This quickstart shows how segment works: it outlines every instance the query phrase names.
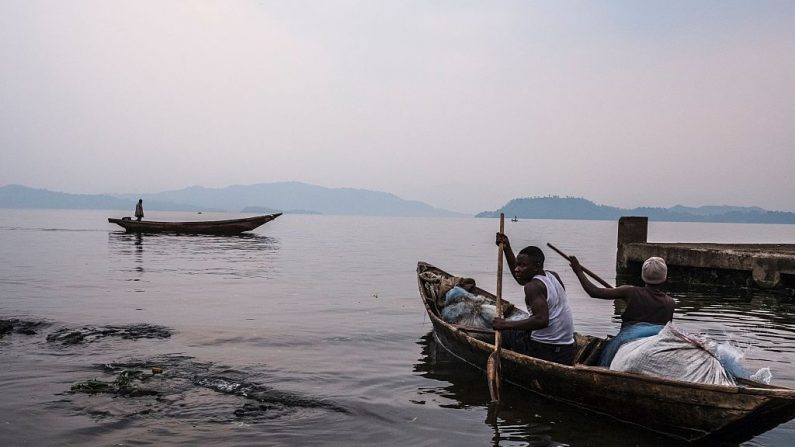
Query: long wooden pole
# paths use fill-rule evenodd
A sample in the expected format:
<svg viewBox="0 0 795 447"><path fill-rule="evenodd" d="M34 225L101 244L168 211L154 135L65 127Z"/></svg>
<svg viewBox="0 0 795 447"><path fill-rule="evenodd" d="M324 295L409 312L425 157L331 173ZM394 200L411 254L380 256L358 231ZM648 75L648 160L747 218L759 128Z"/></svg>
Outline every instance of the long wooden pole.
<svg viewBox="0 0 795 447"><path fill-rule="evenodd" d="M496 403L500 401L501 378L501 363L500 359L501 347L501 331L495 329L495 335L494 350L489 356L486 369L490 395L492 403ZM498 247L497 276L496 303L496 316L502 319L502 300L501 298L502 290L504 246L501 242ZM504 213L500 213L500 234L504 234Z"/></svg>
<svg viewBox="0 0 795 447"><path fill-rule="evenodd" d="M607 288L611 288L615 287L608 283L600 277L588 269L581 265L583 272L590 276L595 280ZM554 246L551 243L547 243L548 246L571 263L570 257Z"/></svg>

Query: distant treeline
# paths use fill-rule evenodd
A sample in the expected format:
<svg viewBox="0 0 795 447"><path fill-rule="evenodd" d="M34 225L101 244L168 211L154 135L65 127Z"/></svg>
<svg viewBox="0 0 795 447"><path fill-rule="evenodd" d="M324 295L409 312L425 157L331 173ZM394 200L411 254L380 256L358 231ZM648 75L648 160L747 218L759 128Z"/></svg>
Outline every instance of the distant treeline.
<svg viewBox="0 0 795 447"><path fill-rule="evenodd" d="M498 217L501 212L510 217L533 219L568 219L591 220L616 220L622 216L647 216L650 220L659 221L686 222L743 223L795 224L795 213L776 211L769 211L756 207L717 206L687 207L679 205L671 208L643 207L628 209L596 204L583 198L571 197L548 196L546 197L520 198L511 200L503 207L495 211L481 212L475 217Z"/></svg>

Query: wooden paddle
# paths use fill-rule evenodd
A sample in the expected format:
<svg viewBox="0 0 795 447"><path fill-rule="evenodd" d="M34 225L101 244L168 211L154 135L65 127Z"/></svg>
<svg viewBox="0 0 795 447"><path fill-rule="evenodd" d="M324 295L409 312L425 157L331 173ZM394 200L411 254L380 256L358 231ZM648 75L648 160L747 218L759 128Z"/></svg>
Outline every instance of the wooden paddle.
<svg viewBox="0 0 795 447"><path fill-rule="evenodd" d="M501 364L500 360L501 348L501 331L495 330L495 335L494 350L490 355L487 361L486 370L489 390L492 404L500 402L501 375ZM501 242L498 247L497 279L496 300L496 316L502 319L502 304L501 300L502 286L503 266L504 244ZM500 213L500 234L504 233L504 213Z"/></svg>
<svg viewBox="0 0 795 447"><path fill-rule="evenodd" d="M613 288L613 286L608 283L597 275L588 269L581 265L583 272L590 276L595 280L607 288ZM559 254L567 260L567 261L571 262L571 258L560 250L554 246L550 243L547 243L547 247L548 246Z"/></svg>

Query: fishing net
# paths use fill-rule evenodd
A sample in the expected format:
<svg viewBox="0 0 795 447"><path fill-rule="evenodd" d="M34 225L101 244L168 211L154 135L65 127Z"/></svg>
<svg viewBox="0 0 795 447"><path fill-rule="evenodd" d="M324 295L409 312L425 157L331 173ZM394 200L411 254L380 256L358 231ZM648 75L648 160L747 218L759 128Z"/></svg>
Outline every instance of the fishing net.
<svg viewBox="0 0 795 447"><path fill-rule="evenodd" d="M476 284L474 279L470 278L443 275L430 271L425 271L418 274L421 279L428 294L439 308L443 307L448 292L455 287L459 287L470 292L475 288Z"/></svg>
<svg viewBox="0 0 795 447"><path fill-rule="evenodd" d="M454 287L447 292L445 296L444 306L441 312L442 318L449 323L477 329L492 329L492 321L496 316L496 303L492 298L474 294L460 287ZM503 309L507 319L512 320L530 318L527 313L506 303Z"/></svg>

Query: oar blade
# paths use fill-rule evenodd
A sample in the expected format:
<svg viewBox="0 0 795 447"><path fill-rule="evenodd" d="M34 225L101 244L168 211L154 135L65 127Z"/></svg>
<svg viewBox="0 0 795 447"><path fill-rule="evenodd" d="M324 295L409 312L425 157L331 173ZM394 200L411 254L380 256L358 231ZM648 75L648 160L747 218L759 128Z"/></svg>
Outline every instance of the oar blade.
<svg viewBox="0 0 795 447"><path fill-rule="evenodd" d="M487 361L486 369L488 385L491 401L493 403L500 401L501 377L501 366L500 357L498 351L494 351L490 355Z"/></svg>

